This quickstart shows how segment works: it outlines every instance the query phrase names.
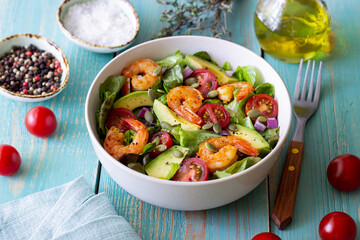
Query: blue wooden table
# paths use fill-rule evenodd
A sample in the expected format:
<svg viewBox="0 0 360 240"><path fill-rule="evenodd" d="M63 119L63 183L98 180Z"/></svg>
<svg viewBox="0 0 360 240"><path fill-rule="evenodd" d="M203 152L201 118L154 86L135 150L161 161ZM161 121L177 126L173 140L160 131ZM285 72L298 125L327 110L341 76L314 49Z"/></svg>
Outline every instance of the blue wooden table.
<svg viewBox="0 0 360 240"><path fill-rule="evenodd" d="M360 35L359 27L360 17L359 11L360 5L358 0L326 1L332 18L332 31L335 37L334 51L331 57L325 60L323 75L322 99L318 110L308 123L305 135L305 151L293 223L283 231L279 231L271 221L270 217L285 156L285 150L267 179L248 195L237 201L222 207L205 211L192 212L174 211L157 207L146 203L130 195L120 188L99 165L85 126L84 107L87 90L97 73L115 55L93 53L78 47L72 43L61 33L56 20L57 9L62 0L45 1L41 0L0 0L0 38L20 33L33 33L42 35L53 40L62 48L70 63L70 78L67 88L54 99L40 103L19 103L0 96L0 144L10 144L17 148L22 158L21 169L11 177L0 177L0 204L39 191L66 183L83 174L94 189L98 186L100 192L105 192L112 202L119 214L124 216L135 229L142 239L240 239L249 240L258 233L268 231L274 232L283 239L302 240L319 239L317 231L319 222L324 215L333 211L343 211L352 216L358 225L358 239L360 239L360 189L350 192L338 192L327 182L326 169L330 160L340 154L349 153L360 156L360 133L358 129L360 114L359 94L360 88L360 48L358 42ZM233 15L229 16L229 24L232 34L232 41L248 48L260 55L261 51L255 36L253 26L253 15L256 5L255 0L234 0ZM42 105L52 109L57 116L58 126L54 134L48 138L37 138L28 133L24 124L24 118L28 110L38 105ZM140 32L134 44L138 44L151 39L160 27L159 18L163 8L153 0L130 0L138 12L140 20ZM278 71L292 95L298 65L279 62L265 54L264 58ZM296 123L293 122L291 133Z"/></svg>

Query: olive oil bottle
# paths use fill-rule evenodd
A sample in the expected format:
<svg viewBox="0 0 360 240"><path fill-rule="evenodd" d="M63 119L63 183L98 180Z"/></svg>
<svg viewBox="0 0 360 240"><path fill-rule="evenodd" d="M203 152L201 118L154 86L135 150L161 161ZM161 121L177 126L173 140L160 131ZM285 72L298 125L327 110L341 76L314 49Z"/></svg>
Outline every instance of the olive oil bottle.
<svg viewBox="0 0 360 240"><path fill-rule="evenodd" d="M315 56L327 42L330 29L330 18L325 3L320 0L260 0L256 9L254 23L256 35L259 42L264 51L280 61L292 63L298 63L303 57L305 61Z"/></svg>

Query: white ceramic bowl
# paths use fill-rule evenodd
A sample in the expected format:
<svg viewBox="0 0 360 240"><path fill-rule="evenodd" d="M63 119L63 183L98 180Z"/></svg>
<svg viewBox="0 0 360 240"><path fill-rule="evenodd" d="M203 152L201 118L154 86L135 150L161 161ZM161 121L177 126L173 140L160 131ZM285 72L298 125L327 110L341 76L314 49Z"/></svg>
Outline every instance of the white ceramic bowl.
<svg viewBox="0 0 360 240"><path fill-rule="evenodd" d="M118 0L126 3L123 9L126 14L132 22L135 27L135 33L132 37L131 40L123 44L116 46L103 46L91 43L80 38L72 33L65 27L64 22L64 17L67 13L69 8L75 4L87 2L90 0L65 0L60 6L58 10L57 17L58 23L63 34L70 40L74 43L83 48L94 52L103 53L110 53L119 51L124 49L128 47L132 44L136 37L139 31L139 19L136 11L134 7L126 0Z"/></svg>
<svg viewBox="0 0 360 240"><path fill-rule="evenodd" d="M11 99L24 102L38 102L47 100L52 98L59 94L63 90L67 84L69 77L69 64L67 59L63 52L55 43L48 39L44 37L38 35L32 34L18 34L6 38L0 41L0 57L11 50L13 46L22 46L26 47L32 44L41 50L51 53L60 63L62 71L62 75L60 81L60 87L53 92L42 95L31 95L15 93L8 90L0 86L0 94Z"/></svg>
<svg viewBox="0 0 360 240"><path fill-rule="evenodd" d="M292 110L290 98L285 84L275 70L262 58L244 47L228 41L213 38L196 36L179 36L154 40L136 46L120 54L106 65L97 75L90 88L86 100L85 111L86 123L90 138L96 153L102 164L112 178L126 191L144 201L161 207L179 210L197 210L213 208L232 202L242 197L251 191L263 181L276 161L285 143L291 123ZM99 103L99 86L109 75L119 75L124 67L136 60L144 58L150 58L154 60L159 60L167 56L174 54L177 49L183 53L190 54L200 51L207 51L213 59L221 64L228 60L233 67L249 65L255 66L260 71L265 82L273 83L276 93L275 97L279 106L280 139L277 145L271 153L258 163L242 172L222 179L200 182L179 182L163 180L144 175L129 168L112 158L104 149L97 134L96 127L95 113Z"/></svg>

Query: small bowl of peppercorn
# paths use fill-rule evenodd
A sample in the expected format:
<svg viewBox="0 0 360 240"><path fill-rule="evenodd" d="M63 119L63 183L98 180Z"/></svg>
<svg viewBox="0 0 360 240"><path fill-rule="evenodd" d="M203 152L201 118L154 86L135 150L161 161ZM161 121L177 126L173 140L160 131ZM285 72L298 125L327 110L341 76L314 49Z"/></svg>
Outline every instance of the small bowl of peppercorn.
<svg viewBox="0 0 360 240"><path fill-rule="evenodd" d="M47 100L59 94L65 87L68 81L69 75L69 64L62 50L52 41L42 36L31 34L18 34L6 38L0 41L0 94L11 99L24 102L37 102Z"/></svg>

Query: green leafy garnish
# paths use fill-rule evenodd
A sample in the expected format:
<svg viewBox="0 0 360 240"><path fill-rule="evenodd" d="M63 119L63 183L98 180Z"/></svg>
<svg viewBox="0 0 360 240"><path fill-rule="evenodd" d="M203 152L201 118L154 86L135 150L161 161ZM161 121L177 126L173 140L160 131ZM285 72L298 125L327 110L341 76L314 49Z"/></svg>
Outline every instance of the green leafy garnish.
<svg viewBox="0 0 360 240"><path fill-rule="evenodd" d="M224 71L228 71L232 70L232 68L229 62L227 61L223 64L222 68Z"/></svg>
<svg viewBox="0 0 360 240"><path fill-rule="evenodd" d="M184 146L190 149L188 154L191 155L195 154L198 150L199 145L204 141L210 138L217 137L221 137L221 136L212 132L204 130L198 130L190 131L182 129L180 126L177 126L172 129L171 133L181 146Z"/></svg>
<svg viewBox="0 0 360 240"><path fill-rule="evenodd" d="M159 61L156 63L162 67L166 67L170 68L176 65L181 65L183 67L185 64L185 60L182 53L178 50L174 55L170 56L167 57Z"/></svg>
<svg viewBox="0 0 360 240"><path fill-rule="evenodd" d="M168 93L169 91L169 90L178 86L181 86L183 83L183 78L182 67L178 64L171 68L166 70L162 76L162 77L164 88Z"/></svg>
<svg viewBox="0 0 360 240"><path fill-rule="evenodd" d="M136 133L136 132L130 129L131 130L127 130L124 135L125 136L124 143L125 146L131 144L133 140Z"/></svg>
<svg viewBox="0 0 360 240"><path fill-rule="evenodd" d="M213 175L218 178L222 178L227 177L240 172L252 166L261 160L261 158L257 157L248 157L236 162L232 165L226 169L222 171L216 171Z"/></svg>
<svg viewBox="0 0 360 240"><path fill-rule="evenodd" d="M235 114L235 116L239 118L240 119L242 119L246 117L245 110L245 106L249 98L253 96L255 94L252 92L248 94L248 96L239 101L238 101L235 99L228 104L225 108L230 110L231 112ZM234 90L234 95L236 95L236 93Z"/></svg>
<svg viewBox="0 0 360 240"><path fill-rule="evenodd" d="M257 94L266 94L272 97L274 97L275 93L275 90L273 85L269 83L263 83L259 85L255 88L256 95Z"/></svg>
<svg viewBox="0 0 360 240"><path fill-rule="evenodd" d="M212 60L209 54L205 51L198 51L200 52L196 52L196 53L192 55L198 57L207 61L211 62Z"/></svg>
<svg viewBox="0 0 360 240"><path fill-rule="evenodd" d="M151 142L151 143L146 144L143 149L143 153L142 151L141 155L147 155L145 154L149 153L155 149L156 145L156 144L155 142Z"/></svg>
<svg viewBox="0 0 360 240"><path fill-rule="evenodd" d="M118 93L124 84L126 80L126 77L122 76L110 76L101 84L100 85L99 90L99 94L100 98L102 101L105 100L106 97L106 93Z"/></svg>
<svg viewBox="0 0 360 240"><path fill-rule="evenodd" d="M245 81L250 83L253 85L255 84L256 80L256 71L254 67L250 66L244 66L242 67L238 66L233 74L233 76L241 81Z"/></svg>

